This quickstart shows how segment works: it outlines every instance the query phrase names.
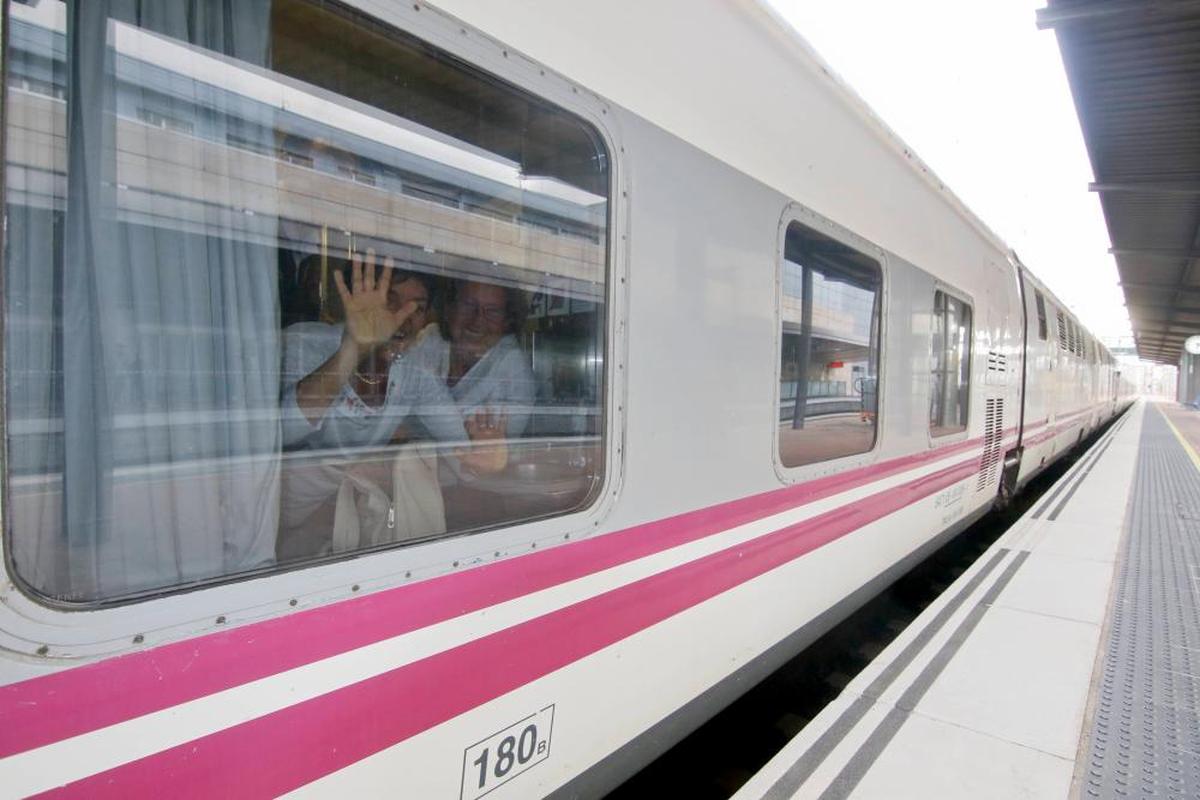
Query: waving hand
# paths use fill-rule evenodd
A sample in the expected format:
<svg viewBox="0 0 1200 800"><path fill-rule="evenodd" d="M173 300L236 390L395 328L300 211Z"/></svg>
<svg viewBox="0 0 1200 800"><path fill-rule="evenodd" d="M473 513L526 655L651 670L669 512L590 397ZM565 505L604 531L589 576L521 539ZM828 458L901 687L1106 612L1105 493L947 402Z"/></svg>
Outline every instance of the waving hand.
<svg viewBox="0 0 1200 800"><path fill-rule="evenodd" d="M375 255L374 249L368 249L364 260L354 253L350 266L351 284L349 290L340 271L334 272L334 282L346 313L345 332L360 348L371 348L387 342L406 320L418 309L418 305L411 301L398 309L393 310L388 307L388 295L393 273L393 260L388 256L383 263L384 269L380 278L376 280Z"/></svg>

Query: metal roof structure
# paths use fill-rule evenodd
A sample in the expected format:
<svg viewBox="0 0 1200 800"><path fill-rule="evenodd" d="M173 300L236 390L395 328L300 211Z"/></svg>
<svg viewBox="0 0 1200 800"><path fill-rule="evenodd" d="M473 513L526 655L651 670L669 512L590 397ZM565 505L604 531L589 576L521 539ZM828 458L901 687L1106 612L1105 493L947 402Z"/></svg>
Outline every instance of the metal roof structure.
<svg viewBox="0 0 1200 800"><path fill-rule="evenodd" d="M1055 30L1095 177L1089 189L1099 193L1140 357L1163 363L1178 363L1184 338L1200 332L1200 0L1048 0L1047 7L1036 12L1038 28Z"/></svg>

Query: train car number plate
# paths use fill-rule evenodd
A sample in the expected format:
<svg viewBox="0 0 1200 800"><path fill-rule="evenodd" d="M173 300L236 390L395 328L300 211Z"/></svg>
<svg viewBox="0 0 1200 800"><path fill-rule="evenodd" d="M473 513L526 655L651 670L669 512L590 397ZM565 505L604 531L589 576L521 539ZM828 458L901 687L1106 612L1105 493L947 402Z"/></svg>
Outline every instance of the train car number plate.
<svg viewBox="0 0 1200 800"><path fill-rule="evenodd" d="M549 757L554 711L554 705L550 705L470 746L464 751L461 800L474 800L485 795Z"/></svg>

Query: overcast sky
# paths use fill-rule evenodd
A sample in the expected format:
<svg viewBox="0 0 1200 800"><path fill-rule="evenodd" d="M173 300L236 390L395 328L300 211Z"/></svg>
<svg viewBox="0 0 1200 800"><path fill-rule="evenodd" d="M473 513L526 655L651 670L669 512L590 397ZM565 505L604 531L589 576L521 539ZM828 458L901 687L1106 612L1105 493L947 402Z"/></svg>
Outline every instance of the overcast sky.
<svg viewBox="0 0 1200 800"><path fill-rule="evenodd" d="M1129 335L1128 319L1097 195L1086 190L1092 175L1054 32L1037 30L1034 11L1045 6L1045 0L908 0L768 0L967 205L1015 249L1025 264L1051 287L1093 332L1107 339Z"/></svg>

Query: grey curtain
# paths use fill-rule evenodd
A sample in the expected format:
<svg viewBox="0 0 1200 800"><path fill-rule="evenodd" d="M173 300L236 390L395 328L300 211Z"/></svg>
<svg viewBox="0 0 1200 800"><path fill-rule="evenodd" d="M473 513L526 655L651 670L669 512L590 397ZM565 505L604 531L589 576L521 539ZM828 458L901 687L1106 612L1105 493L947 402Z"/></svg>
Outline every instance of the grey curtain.
<svg viewBox="0 0 1200 800"><path fill-rule="evenodd" d="M279 316L271 162L274 110L230 91L212 76L212 57L233 68L268 64L270 0L74 0L68 3L65 39L65 174L42 201L9 192L12 227L7 256L10 447L28 490L14 485L11 520L18 571L38 589L55 597L80 600L108 598L254 568L272 560L278 513L278 391ZM22 168L11 155L8 175Z"/></svg>

